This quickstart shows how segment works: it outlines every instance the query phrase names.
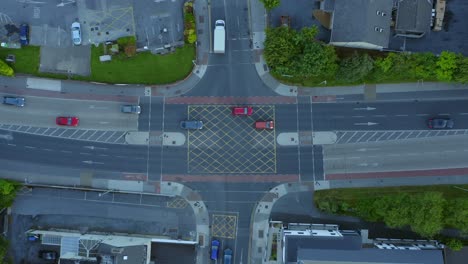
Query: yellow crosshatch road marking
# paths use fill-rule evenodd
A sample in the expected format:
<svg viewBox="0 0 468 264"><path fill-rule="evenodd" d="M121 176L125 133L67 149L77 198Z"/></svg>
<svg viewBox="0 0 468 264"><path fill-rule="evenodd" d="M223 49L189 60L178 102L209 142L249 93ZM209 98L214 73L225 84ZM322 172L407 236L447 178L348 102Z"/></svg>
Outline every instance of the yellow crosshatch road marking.
<svg viewBox="0 0 468 264"><path fill-rule="evenodd" d="M255 106L253 115L249 117L243 116L233 116L231 112L232 106L226 105L193 105L188 107L188 119L193 120L203 120L204 126L202 130L192 130L188 131L188 173L276 173L276 139L275 130L271 131L265 130L257 130L253 127L256 120L275 120L275 110L274 106L266 105Z"/></svg>
<svg viewBox="0 0 468 264"><path fill-rule="evenodd" d="M182 209L186 207L187 207L188 204L185 199L179 198L174 198L176 199L171 199L171 200L167 202L167 207L170 208Z"/></svg>
<svg viewBox="0 0 468 264"><path fill-rule="evenodd" d="M213 214L213 219L211 228L212 230L212 236L214 237L225 238L234 239L236 236L237 220L237 216L231 215L225 215Z"/></svg>
<svg viewBox="0 0 468 264"><path fill-rule="evenodd" d="M124 7L120 8L116 8L104 11L100 11L90 12L90 14L94 19L95 21L99 21L101 22L107 20L111 21L104 23L99 23L99 32L104 32L112 30L122 30L129 27L135 32L135 29L133 13L133 7ZM93 27L95 26L92 22L91 25Z"/></svg>

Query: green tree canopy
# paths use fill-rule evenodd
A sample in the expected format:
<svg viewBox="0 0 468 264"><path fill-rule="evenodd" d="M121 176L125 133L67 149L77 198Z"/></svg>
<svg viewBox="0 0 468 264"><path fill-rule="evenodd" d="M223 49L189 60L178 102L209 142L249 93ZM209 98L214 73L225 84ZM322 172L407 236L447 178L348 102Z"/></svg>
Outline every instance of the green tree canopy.
<svg viewBox="0 0 468 264"><path fill-rule="evenodd" d="M264 52L266 61L269 66L273 69L277 69L277 71L282 71L278 69L284 69L285 73L289 71L293 64L295 57L299 55L300 49L292 40L296 39L297 32L289 28L285 27L278 27L276 28L268 28L266 32L266 36Z"/></svg>
<svg viewBox="0 0 468 264"><path fill-rule="evenodd" d="M454 52L443 51L440 56L436 63L437 68L436 69L436 75L439 81L451 81L453 78L454 73L457 68L457 56Z"/></svg>
<svg viewBox="0 0 468 264"><path fill-rule="evenodd" d="M14 72L12 68L6 63L2 60L0 58L0 75L9 76L13 76L14 74Z"/></svg>
<svg viewBox="0 0 468 264"><path fill-rule="evenodd" d="M445 222L448 226L459 229L464 232L468 232L468 199L462 199L454 199L447 202L446 211L445 209L444 216Z"/></svg>
<svg viewBox="0 0 468 264"><path fill-rule="evenodd" d="M362 81L367 77L374 67L374 60L367 54L360 55L355 52L351 57L348 57L342 60L340 64L339 70L337 75L337 79L349 82L353 82Z"/></svg>
<svg viewBox="0 0 468 264"><path fill-rule="evenodd" d="M334 76L337 70L338 66L337 62L338 58L333 47L331 46L327 46L315 41L307 43L304 49L304 53L300 57L300 59L295 61L297 72L301 77L327 77Z"/></svg>
<svg viewBox="0 0 468 264"><path fill-rule="evenodd" d="M260 0L263 4L265 8L267 11L271 11L274 8L280 5L280 0Z"/></svg>
<svg viewBox="0 0 468 264"><path fill-rule="evenodd" d="M462 249L463 248L463 244L460 240L456 239L450 239L446 242L446 246L447 246L452 250L454 251L458 251Z"/></svg>
<svg viewBox="0 0 468 264"><path fill-rule="evenodd" d="M458 59L458 66L454 74L454 80L461 83L468 83L468 57L459 56Z"/></svg>
<svg viewBox="0 0 468 264"><path fill-rule="evenodd" d="M16 188L17 190L18 186L16 183L6 180L0 179L0 209L3 208L10 206L12 203L16 193Z"/></svg>

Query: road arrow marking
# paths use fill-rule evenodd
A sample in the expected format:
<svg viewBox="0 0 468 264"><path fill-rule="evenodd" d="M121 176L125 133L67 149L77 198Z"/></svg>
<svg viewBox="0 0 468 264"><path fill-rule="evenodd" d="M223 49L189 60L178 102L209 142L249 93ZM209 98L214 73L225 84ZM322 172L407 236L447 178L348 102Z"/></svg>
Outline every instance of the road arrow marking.
<svg viewBox="0 0 468 264"><path fill-rule="evenodd" d="M84 163L92 165L93 164L105 164L101 162L87 161L81 161Z"/></svg>
<svg viewBox="0 0 468 264"><path fill-rule="evenodd" d="M92 109L106 109L109 107L104 107L92 105L90 105L89 108Z"/></svg>
<svg viewBox="0 0 468 264"><path fill-rule="evenodd" d="M379 123L370 122L366 122L368 123L354 123L354 125L364 125L371 126L376 125Z"/></svg>
<svg viewBox="0 0 468 264"><path fill-rule="evenodd" d="M356 150L362 152L367 151L374 150L378 150L378 148L361 148L359 149Z"/></svg>
<svg viewBox="0 0 468 264"><path fill-rule="evenodd" d="M83 147L88 149L95 150L107 150L107 148L98 147L92 146L85 146Z"/></svg>
<svg viewBox="0 0 468 264"><path fill-rule="evenodd" d="M109 122L98 122L101 124L109 124Z"/></svg>
<svg viewBox="0 0 468 264"><path fill-rule="evenodd" d="M364 110L371 111L377 109L373 107L368 107L370 106L363 108L354 108L354 110Z"/></svg>

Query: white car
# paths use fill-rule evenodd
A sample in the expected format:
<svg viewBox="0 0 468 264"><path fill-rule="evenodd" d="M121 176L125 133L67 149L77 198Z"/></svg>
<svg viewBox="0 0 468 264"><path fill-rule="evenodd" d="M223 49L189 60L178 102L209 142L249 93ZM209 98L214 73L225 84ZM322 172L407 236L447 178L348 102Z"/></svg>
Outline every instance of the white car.
<svg viewBox="0 0 468 264"><path fill-rule="evenodd" d="M81 45L82 40L81 37L81 28L80 23L76 22L73 22L71 28L72 32L72 36L73 44L76 45Z"/></svg>

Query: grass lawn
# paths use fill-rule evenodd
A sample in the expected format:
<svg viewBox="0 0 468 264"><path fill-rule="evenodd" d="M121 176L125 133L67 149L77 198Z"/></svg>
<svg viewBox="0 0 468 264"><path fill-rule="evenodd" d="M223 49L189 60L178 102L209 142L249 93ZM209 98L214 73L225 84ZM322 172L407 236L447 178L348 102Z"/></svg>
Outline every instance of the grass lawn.
<svg viewBox="0 0 468 264"><path fill-rule="evenodd" d="M431 185L429 186L408 186L394 187L372 188L354 188L340 189L320 190L315 192L314 197L315 201L330 199L337 200L353 204L357 200L376 198L380 196L401 193L415 193L438 192L442 192L444 197L448 200L456 198L468 198L468 185Z"/></svg>
<svg viewBox="0 0 468 264"><path fill-rule="evenodd" d="M13 54L16 58L16 63L11 65L15 73L39 74L38 73L40 58L40 46L26 46L19 49L12 49L0 48L0 58L4 61L8 54Z"/></svg>
<svg viewBox="0 0 468 264"><path fill-rule="evenodd" d="M98 47L92 46L91 57L91 76L83 78L79 77L78 79L109 83L130 83L153 84L163 84L172 83L185 78L191 71L193 67L192 59L195 60L195 47L190 44L178 49L173 53L165 55L154 55L148 52L137 53L134 57L128 58L122 55L113 56L111 62L100 62L98 57L104 54L103 45Z"/></svg>

